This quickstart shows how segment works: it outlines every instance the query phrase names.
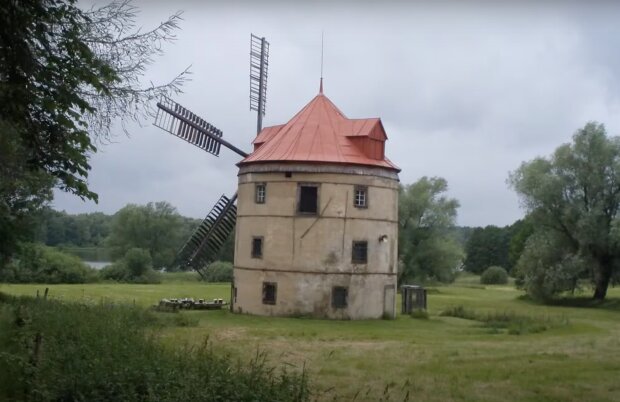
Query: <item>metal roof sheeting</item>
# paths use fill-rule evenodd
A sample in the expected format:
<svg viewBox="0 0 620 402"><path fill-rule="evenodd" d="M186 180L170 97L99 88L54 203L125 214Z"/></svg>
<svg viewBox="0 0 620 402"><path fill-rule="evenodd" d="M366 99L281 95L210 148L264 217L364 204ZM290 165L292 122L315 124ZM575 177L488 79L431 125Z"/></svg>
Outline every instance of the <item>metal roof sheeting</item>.
<svg viewBox="0 0 620 402"><path fill-rule="evenodd" d="M286 124L266 127L259 133L253 142L255 151L241 161L238 165L267 162L294 162L337 163L376 166L398 171L401 170L384 156L384 143L387 138L380 118L360 119L349 119L321 92L314 98Z"/></svg>

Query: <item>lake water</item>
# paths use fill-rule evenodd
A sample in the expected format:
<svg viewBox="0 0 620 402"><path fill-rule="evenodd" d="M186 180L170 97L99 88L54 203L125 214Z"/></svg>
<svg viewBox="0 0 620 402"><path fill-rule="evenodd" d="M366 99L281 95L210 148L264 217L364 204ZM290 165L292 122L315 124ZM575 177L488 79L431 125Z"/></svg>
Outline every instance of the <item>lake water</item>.
<svg viewBox="0 0 620 402"><path fill-rule="evenodd" d="M101 269L107 266L112 264L112 262L108 261L82 261L86 264L95 269Z"/></svg>

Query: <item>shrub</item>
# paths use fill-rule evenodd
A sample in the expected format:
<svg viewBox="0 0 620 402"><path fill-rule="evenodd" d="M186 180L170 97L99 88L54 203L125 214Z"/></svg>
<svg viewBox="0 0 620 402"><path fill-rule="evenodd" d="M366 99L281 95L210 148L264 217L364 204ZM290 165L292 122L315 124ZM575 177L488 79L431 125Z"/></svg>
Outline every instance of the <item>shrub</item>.
<svg viewBox="0 0 620 402"><path fill-rule="evenodd" d="M232 263L223 261L216 261L209 265L206 271L206 275L205 280L208 282L231 282L233 278L233 267Z"/></svg>
<svg viewBox="0 0 620 402"><path fill-rule="evenodd" d="M43 245L34 243L24 243L20 245L19 250L13 261L0 271L0 281L4 282L23 283L47 283L51 284L66 283L83 283L97 281L97 271L89 267L85 264L77 257Z"/></svg>
<svg viewBox="0 0 620 402"><path fill-rule="evenodd" d="M124 264L122 260L115 263L109 265L101 269L99 272L101 279L117 281L121 282L125 282L129 280L128 273Z"/></svg>
<svg viewBox="0 0 620 402"><path fill-rule="evenodd" d="M161 283L161 274L153 270L152 265L151 258L148 250L137 248L133 248L127 251L123 259L117 261L113 264L101 269L99 274L102 279L123 282L146 284Z"/></svg>
<svg viewBox="0 0 620 402"><path fill-rule="evenodd" d="M508 283L508 276L507 272L504 268L497 266L491 266L485 270L482 274L480 278L480 283L485 284L504 284Z"/></svg>
<svg viewBox="0 0 620 402"><path fill-rule="evenodd" d="M587 277L590 267L589 261L582 257L567 252L567 246L559 239L544 233L535 233L527 240L525 248L514 269L517 287L524 289L531 298L537 301L549 302L563 292L569 291L573 292L579 288L579 279Z"/></svg>

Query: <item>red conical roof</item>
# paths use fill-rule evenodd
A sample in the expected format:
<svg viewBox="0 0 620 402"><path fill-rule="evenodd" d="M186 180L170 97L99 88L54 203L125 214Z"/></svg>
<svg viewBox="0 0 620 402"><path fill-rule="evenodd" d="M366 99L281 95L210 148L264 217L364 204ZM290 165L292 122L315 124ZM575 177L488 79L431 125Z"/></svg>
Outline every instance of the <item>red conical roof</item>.
<svg viewBox="0 0 620 402"><path fill-rule="evenodd" d="M350 164L382 167L398 171L401 170L384 156L384 144L387 137L380 118L362 119L349 119L321 92L314 98L286 124L266 127L259 133L253 142L255 150L238 165L271 162L301 162Z"/></svg>

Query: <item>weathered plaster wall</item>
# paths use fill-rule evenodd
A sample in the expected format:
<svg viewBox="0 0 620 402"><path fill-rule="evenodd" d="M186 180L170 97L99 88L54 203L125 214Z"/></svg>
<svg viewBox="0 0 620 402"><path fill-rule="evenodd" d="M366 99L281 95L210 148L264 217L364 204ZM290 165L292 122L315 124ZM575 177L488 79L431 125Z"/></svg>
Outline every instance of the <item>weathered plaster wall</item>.
<svg viewBox="0 0 620 402"><path fill-rule="evenodd" d="M242 172L239 176L234 274L237 297L233 300L235 311L263 315L311 315L333 318L380 318L384 313L394 315L397 261L397 242L398 180L386 177L339 173L312 173L294 172L288 179L283 172ZM319 213L313 216L299 215L297 211L298 183L319 184ZM351 263L352 241L366 240L368 244L368 261L365 265ZM344 308L332 308L331 303L332 286L348 286L348 306ZM277 300L275 305L262 304L262 285L264 281L277 283ZM353 202L355 185L368 186L368 208L355 208ZM252 239L256 235L264 238L262 258L251 258ZM258 204L254 202L256 183L266 183L266 203Z"/></svg>

